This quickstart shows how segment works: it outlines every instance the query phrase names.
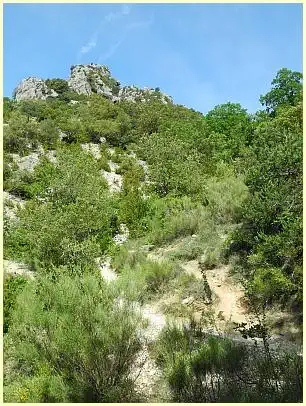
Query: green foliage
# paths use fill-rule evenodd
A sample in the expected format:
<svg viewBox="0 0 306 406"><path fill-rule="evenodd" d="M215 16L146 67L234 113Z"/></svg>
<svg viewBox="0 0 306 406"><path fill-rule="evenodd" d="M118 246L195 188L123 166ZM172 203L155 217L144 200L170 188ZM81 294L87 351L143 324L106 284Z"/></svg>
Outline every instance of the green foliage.
<svg viewBox="0 0 306 406"><path fill-rule="evenodd" d="M147 213L149 204L143 197L143 193L141 189L141 181L143 174L142 168L136 165L129 167L123 177L123 186L120 198L119 207L119 217L121 221L127 225L132 236L136 237L142 234L144 230L144 225L143 220Z"/></svg>
<svg viewBox="0 0 306 406"><path fill-rule="evenodd" d="M272 82L272 90L265 95L260 97L260 101L262 105L266 107L267 111L270 112L275 113L278 107L285 105L289 105L293 106L297 104L302 98L302 74L285 68L281 68L278 72L276 76Z"/></svg>
<svg viewBox="0 0 306 406"><path fill-rule="evenodd" d="M182 329L175 326L166 326L154 348L155 357L162 367L172 392L174 402L257 402L261 401L270 402L297 402L302 400L302 381L301 370L302 364L301 359L293 352L286 352L272 353L268 348L260 350L256 347L243 345L225 338L209 336L205 339L205 335L196 325L192 329L186 328Z"/></svg>
<svg viewBox="0 0 306 406"><path fill-rule="evenodd" d="M53 108L57 105L55 101L33 100L25 100L18 102L17 107L20 112L28 117L32 117L39 121L44 120L48 118L53 118L57 115L57 111Z"/></svg>
<svg viewBox="0 0 306 406"><path fill-rule="evenodd" d="M16 299L18 295L26 285L27 281L24 277L20 276L14 277L10 275L4 275L3 294L3 314L4 320L3 329L4 333L7 333L10 325L11 319L11 315L15 307Z"/></svg>
<svg viewBox="0 0 306 406"><path fill-rule="evenodd" d="M191 235L197 232L200 223L203 215L203 210L188 197L182 198L167 198L159 199L153 198L148 201L149 207L148 215L144 220L148 233L147 240L153 244L160 245L168 243L177 238Z"/></svg>
<svg viewBox="0 0 306 406"><path fill-rule="evenodd" d="M134 362L134 356L141 347L136 332L140 324L139 316L134 315L127 304L114 305L114 296L109 288L97 277L89 275L79 279L61 275L54 281L48 277L29 283L19 296L11 327L8 334L7 343L14 342L7 350L6 361L12 365L10 373L6 376L5 389L6 402L22 401L55 402L65 401L74 402L102 402L125 401L130 399L133 389L133 384L129 375Z"/></svg>
<svg viewBox="0 0 306 406"><path fill-rule="evenodd" d="M104 170L108 172L112 171L110 169L109 162L107 154L102 153L100 158L99 158L97 162L98 162L99 168Z"/></svg>
<svg viewBox="0 0 306 406"><path fill-rule="evenodd" d="M37 147L38 131L38 126L33 120L29 121L26 116L17 111L13 111L8 122L8 126L4 126L3 137L3 147L6 152L15 153L19 154L24 155L28 152L33 148Z"/></svg>
<svg viewBox="0 0 306 406"><path fill-rule="evenodd" d="M20 221L11 229L6 241L6 255L10 257L21 257L28 261L36 259L46 267L66 265L73 269L74 265L84 266L88 263L93 263L94 258L106 250L111 240L114 225L112 221L116 206L113 198L109 196L105 180L99 173L99 168L96 160L76 146L59 150L57 154L57 164L55 168L46 161L37 167L34 172L34 181L28 188L34 198L34 193L39 200L30 202L20 214Z"/></svg>
<svg viewBox="0 0 306 406"><path fill-rule="evenodd" d="M56 78L58 79L47 79L45 82L48 88L51 89L52 89L60 95L64 93L64 92L68 92L69 90L68 82L66 80L60 79Z"/></svg>
<svg viewBox="0 0 306 406"><path fill-rule="evenodd" d="M142 263L146 261L146 257L143 251L141 251L139 247L134 248L136 249L131 248L130 251L126 246L122 245L117 247L116 248L112 253L112 265L116 270L120 272L121 269L129 267L130 268L134 268L136 264Z"/></svg>
<svg viewBox="0 0 306 406"><path fill-rule="evenodd" d="M255 139L245 158L246 181L249 191L249 196L242 208L242 223L239 229L235 231L232 237L231 252L240 252L242 259L246 253L249 257L247 266L250 270L260 268L278 268L278 272L282 272L285 280L290 279L296 288L292 290L291 283L285 284L288 288L288 296L299 289L291 275L295 266L301 266L302 262L302 144L301 105L281 109L274 119L259 124L255 132ZM272 296L276 301L276 295Z"/></svg>
<svg viewBox="0 0 306 406"><path fill-rule="evenodd" d="M162 134L157 134L141 140L141 153L150 166L150 178L153 183L154 190L162 197L171 193L178 196L188 195L195 196L201 195L202 190L204 173L201 169L201 158L195 149L191 150L186 142L174 138L168 139Z"/></svg>
<svg viewBox="0 0 306 406"><path fill-rule="evenodd" d="M242 108L240 104L228 103L227 104L219 105L209 112L207 114L205 118L208 125L209 137L214 146L214 153L218 155L218 160L222 159L229 162L242 155L246 145L248 144L252 134L252 124L249 116L246 110Z"/></svg>
<svg viewBox="0 0 306 406"><path fill-rule="evenodd" d="M218 223L223 223L227 224L235 221L238 217L242 206L248 195L248 189L244 182L242 175L235 176L232 169L224 165L220 165L217 169L216 175L208 179L206 183L206 195L208 203L208 207L211 213L215 218Z"/></svg>
<svg viewBox="0 0 306 406"><path fill-rule="evenodd" d="M47 149L51 149L56 148L59 138L58 130L55 123L52 119L48 119L41 121L41 122L39 126L39 142Z"/></svg>
<svg viewBox="0 0 306 406"><path fill-rule="evenodd" d="M16 104L14 100L10 99L7 97L3 97L3 119L4 123L7 123L11 116L12 111L14 111L15 107Z"/></svg>
<svg viewBox="0 0 306 406"><path fill-rule="evenodd" d="M260 302L276 300L285 303L289 299L292 294L294 290L294 286L292 282L288 276L284 275L280 269L276 268L258 268L255 272L252 280L247 287L248 293L252 299L257 301L259 299Z"/></svg>
<svg viewBox="0 0 306 406"><path fill-rule="evenodd" d="M130 300L143 302L145 299L147 300L153 295L166 292L169 285L170 281L177 277L180 271L172 262L164 261L154 262L156 261L145 260L141 255L139 256L127 257L125 265L121 268L119 277L117 283L117 288L119 292L124 292L124 295ZM133 257L133 263L131 260Z"/></svg>
<svg viewBox="0 0 306 406"><path fill-rule="evenodd" d="M155 296L175 291L180 304L168 305L167 312L176 315L188 315L189 309L180 302L188 295L200 300L212 299L207 281L203 283L185 274L175 261L197 259L202 270L222 265L228 257L235 271L243 276L249 300L260 307L273 303L302 307L302 75L282 68L272 83L272 90L260 99L267 109L250 116L239 104L229 103L217 106L205 116L185 107L161 102L158 88L145 102L113 102L95 93L89 97L70 91L66 81L51 78L47 84L60 94L57 99L18 101L4 100L4 189L29 201L17 213L16 222L4 217L4 257L23 260L36 272L36 280L25 285L22 280L9 278L5 281L5 399L9 402L104 402L135 401L129 374L139 347L136 330L140 326L127 305L131 300L143 302ZM279 352L277 356L267 346L254 348L216 337L206 337L200 327L193 324L190 329L166 328L153 351L171 387L174 402L295 402L301 400L301 363L296 354ZM55 149L56 163L41 158L33 173L19 171L10 153L28 154L41 145L45 150ZM120 277L107 287L101 279L94 259L108 253L112 258L112 264ZM110 171L108 160L119 163L116 173L123 175L123 189L120 193L110 192L100 169ZM159 246L173 242L165 251L162 261L149 261L145 253L152 244ZM101 158L97 160L80 148L80 143L101 143L101 136L107 140L100 148ZM122 246L115 246L113 238L122 222L129 228L129 241ZM131 150L148 163L148 173L129 155ZM115 91L119 88L113 78L103 76L103 81ZM96 77L92 76L92 87L95 92Z"/></svg>

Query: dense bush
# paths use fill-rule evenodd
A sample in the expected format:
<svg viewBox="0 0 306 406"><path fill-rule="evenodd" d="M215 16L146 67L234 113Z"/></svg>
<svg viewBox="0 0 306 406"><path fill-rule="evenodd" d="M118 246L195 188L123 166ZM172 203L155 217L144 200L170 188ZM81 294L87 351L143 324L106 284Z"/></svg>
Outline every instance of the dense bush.
<svg viewBox="0 0 306 406"><path fill-rule="evenodd" d="M269 278L269 268L277 268L284 275L278 282L284 281L284 291L288 287L287 297L298 291L301 280L293 277L295 267L301 267L302 263L302 146L301 105L281 109L274 119L260 123L255 132L256 137L245 159L246 181L249 191L249 196L242 209L242 223L240 228L234 233L231 248L232 252L239 252L243 258L245 252L249 257L246 265L250 270L261 269L261 273L267 268L267 278ZM273 295L276 301L278 295Z"/></svg>
<svg viewBox="0 0 306 406"><path fill-rule="evenodd" d="M272 352L268 349L260 349L255 346L235 342L225 338L210 336L206 337L196 326L192 331L187 328L182 329L175 326L167 326L163 331L154 349L156 358L162 367L173 394L173 401L180 402L280 402L302 402L302 359L292 352Z"/></svg>
<svg viewBox="0 0 306 406"><path fill-rule="evenodd" d="M51 89L52 89L59 94L69 91L68 81L61 79L56 78L58 79L47 79L45 82L48 88Z"/></svg>
<svg viewBox="0 0 306 406"><path fill-rule="evenodd" d="M4 126L3 137L3 146L5 151L11 153L17 153L21 155L24 155L32 149L36 147L38 143L38 134L39 128L37 124L33 121L29 121L25 115L23 115L18 111L13 111L10 116L10 118L8 121L8 126Z"/></svg>
<svg viewBox="0 0 306 406"><path fill-rule="evenodd" d="M10 275L4 275L3 294L3 302L4 306L3 311L3 319L4 317L3 329L4 333L7 333L10 325L11 319L11 315L14 309L15 305L16 299L18 295L26 285L27 281L24 277L20 276L15 277Z"/></svg>
<svg viewBox="0 0 306 406"><path fill-rule="evenodd" d="M66 276L60 276L54 281L49 278L39 279L28 284L18 298L10 329L6 341L6 362L9 366L6 374L4 396L6 402L103 402L126 401L130 399L133 392L133 382L129 375L134 362L134 358L141 345L135 332L140 323L139 317L134 315L127 304L115 304L113 295L100 278L88 275L81 278L73 278Z"/></svg>
<svg viewBox="0 0 306 406"><path fill-rule="evenodd" d="M75 146L58 150L56 168L47 161L37 166L32 177L32 182L27 188L31 197L37 197L20 212L20 221L10 231L6 239L5 251L7 256L22 258L27 261L36 259L46 267L64 265L72 267L77 264L82 266L93 262L94 258L107 249L117 225L112 223L116 208L114 200L108 193L106 182L99 173L98 165L92 157Z"/></svg>

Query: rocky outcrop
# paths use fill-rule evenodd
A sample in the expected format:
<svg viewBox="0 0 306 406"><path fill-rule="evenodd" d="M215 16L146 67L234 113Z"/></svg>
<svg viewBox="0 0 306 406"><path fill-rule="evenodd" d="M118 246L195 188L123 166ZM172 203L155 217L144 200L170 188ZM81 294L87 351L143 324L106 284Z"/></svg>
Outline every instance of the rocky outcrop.
<svg viewBox="0 0 306 406"><path fill-rule="evenodd" d="M120 100L123 100L135 102L139 101L140 102L147 102L154 99L162 101L165 104L172 103L172 98L167 95L161 92L157 89L149 88L144 88L142 89L135 86L127 86L120 89L118 96Z"/></svg>
<svg viewBox="0 0 306 406"><path fill-rule="evenodd" d="M57 97L58 95L54 90L49 88L46 84L44 80L34 77L30 77L21 81L14 91L13 96L17 101L28 100L38 100L36 99L44 100L50 97Z"/></svg>
<svg viewBox="0 0 306 406"><path fill-rule="evenodd" d="M93 93L100 94L107 97L112 100L117 100L120 87L120 82L113 78L108 68L104 66L95 64L89 64L85 65L83 64L81 65L73 65L71 68L71 74L70 78L68 82L69 87L78 94L82 94L89 95Z"/></svg>
<svg viewBox="0 0 306 406"><path fill-rule="evenodd" d="M163 93L158 89L146 88L141 89L135 86L120 87L120 82L113 78L110 71L106 66L95 64L80 64L71 66L71 70L70 77L67 82L70 90L76 93L86 95L97 94L105 97L114 102L122 101L143 102L147 102L155 99L161 101L166 104L172 102L172 98ZM35 77L29 77L21 82L15 90L13 96L17 101L26 100L33 100L37 99L44 100L51 97L58 97L59 95L55 90L51 88L52 84L52 80L48 81ZM78 101L73 100L72 103L77 103Z"/></svg>

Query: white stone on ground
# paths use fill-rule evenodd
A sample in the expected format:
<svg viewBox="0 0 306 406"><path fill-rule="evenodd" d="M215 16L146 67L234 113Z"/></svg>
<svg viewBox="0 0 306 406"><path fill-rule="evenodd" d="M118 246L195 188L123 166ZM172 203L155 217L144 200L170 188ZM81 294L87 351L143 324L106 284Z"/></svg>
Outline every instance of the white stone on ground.
<svg viewBox="0 0 306 406"><path fill-rule="evenodd" d="M113 172L108 172L102 169L100 173L106 180L109 186L110 191L113 192L120 192L122 187L122 176Z"/></svg>
<svg viewBox="0 0 306 406"><path fill-rule="evenodd" d="M16 220L17 218L16 214L18 209L18 207L23 207L26 202L22 199L9 193L9 192L4 191L3 194L3 198L4 202L8 203L4 205L4 215L5 215L11 220Z"/></svg>
<svg viewBox="0 0 306 406"><path fill-rule="evenodd" d="M26 156L22 157L21 157L17 154L12 154L12 157L14 161L17 165L20 170L26 171L33 172L35 167L39 162L40 157L40 153L34 152Z"/></svg>
<svg viewBox="0 0 306 406"><path fill-rule="evenodd" d="M111 282L117 279L117 275L111 266L111 258L109 257L105 257L103 258L97 258L96 261L100 269L100 273L103 279L107 282Z"/></svg>
<svg viewBox="0 0 306 406"><path fill-rule="evenodd" d="M118 164L110 160L108 162L111 172L115 172L115 171L119 166Z"/></svg>
<svg viewBox="0 0 306 406"><path fill-rule="evenodd" d="M34 273L28 270L27 266L25 264L15 261L4 260L3 262L4 266L4 271L9 274L15 276L20 276L29 277L30 279L34 279Z"/></svg>
<svg viewBox="0 0 306 406"><path fill-rule="evenodd" d="M99 159L101 158L100 146L99 144L91 143L87 143L85 144L81 144L81 148L85 151L90 153L94 158Z"/></svg>
<svg viewBox="0 0 306 406"><path fill-rule="evenodd" d="M116 234L113 238L113 242L114 241L116 245L120 245L124 243L128 240L129 235L129 231L126 225L122 223L121 225L120 223L120 233Z"/></svg>

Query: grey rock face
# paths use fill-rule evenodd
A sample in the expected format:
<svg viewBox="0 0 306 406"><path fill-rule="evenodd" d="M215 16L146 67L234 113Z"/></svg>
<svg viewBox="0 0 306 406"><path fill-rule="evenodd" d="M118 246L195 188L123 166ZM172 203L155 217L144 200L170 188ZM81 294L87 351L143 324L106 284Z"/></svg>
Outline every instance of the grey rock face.
<svg viewBox="0 0 306 406"><path fill-rule="evenodd" d="M104 96L114 102L122 101L143 102L147 102L155 99L160 101L165 104L174 102L169 96L159 91L159 89L145 88L141 89L135 86L127 86L120 89L120 83L112 77L109 69L105 66L94 64L80 64L71 66L71 73L68 81L68 85L71 90L79 94L83 94L88 96L94 93ZM39 99L44 100L50 97L59 97L58 93L54 90L48 87L45 80L34 77L29 77L21 82L14 91L14 98L18 101ZM79 102L72 99L71 104L76 104Z"/></svg>
<svg viewBox="0 0 306 406"><path fill-rule="evenodd" d="M18 101L25 100L32 100L39 99L44 100L50 97L56 97L59 95L53 90L48 88L44 80L34 77L30 77L21 81L21 82L14 91L13 97Z"/></svg>
<svg viewBox="0 0 306 406"><path fill-rule="evenodd" d="M68 84L71 89L79 94L83 94L90 95L94 93L100 94L105 96L112 100L117 98L116 94L119 90L120 83L113 78L112 77L110 72L107 67L95 64L90 64L88 65L76 65L71 67L71 75L68 81Z"/></svg>
<svg viewBox="0 0 306 406"><path fill-rule="evenodd" d="M120 100L123 100L135 102L137 101L144 102L154 99L162 101L164 104L171 103L172 103L172 99L167 95L161 92L151 88L144 88L142 89L135 86L127 86L120 89L118 96Z"/></svg>

